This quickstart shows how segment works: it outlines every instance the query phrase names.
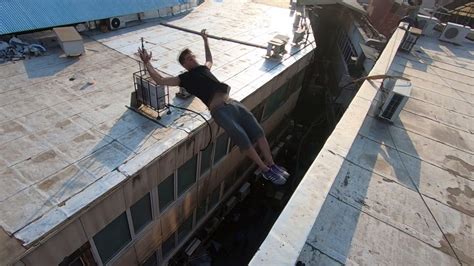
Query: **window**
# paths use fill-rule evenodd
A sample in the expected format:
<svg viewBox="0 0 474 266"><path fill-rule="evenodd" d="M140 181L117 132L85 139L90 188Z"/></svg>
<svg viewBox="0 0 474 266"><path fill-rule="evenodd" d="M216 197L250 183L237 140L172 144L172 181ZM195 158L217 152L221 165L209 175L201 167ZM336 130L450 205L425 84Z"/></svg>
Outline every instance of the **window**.
<svg viewBox="0 0 474 266"><path fill-rule="evenodd" d="M166 207L170 205L170 203L174 201L174 174L172 174L169 176L163 181L158 185L159 205L160 211L163 211Z"/></svg>
<svg viewBox="0 0 474 266"><path fill-rule="evenodd" d="M220 185L216 187L211 194L209 200L209 209L211 209L218 203L220 194Z"/></svg>
<svg viewBox="0 0 474 266"><path fill-rule="evenodd" d="M203 198L198 204L196 210L196 224L203 218L206 212L206 198Z"/></svg>
<svg viewBox="0 0 474 266"><path fill-rule="evenodd" d="M209 168L211 164L211 157L213 145L213 143L210 143L208 147L201 153L201 165L200 174L201 176L206 173Z"/></svg>
<svg viewBox="0 0 474 266"><path fill-rule="evenodd" d="M252 161L249 159L245 158L243 162L239 165L236 171L236 179L238 179L242 177L252 166Z"/></svg>
<svg viewBox="0 0 474 266"><path fill-rule="evenodd" d="M265 120L273 114L281 105L286 99L285 98L285 94L289 85L289 83L287 82L279 88L271 95L269 96L265 102L265 107L263 116L263 120Z"/></svg>
<svg viewBox="0 0 474 266"><path fill-rule="evenodd" d="M263 104L260 104L251 111L253 115L254 115L257 120L258 121L260 122L262 118L264 106Z"/></svg>
<svg viewBox="0 0 474 266"><path fill-rule="evenodd" d="M131 241L131 236L129 230L129 225L127 219L126 213L124 212L94 236L93 239L101 259L104 264L108 262L114 255L128 243Z"/></svg>
<svg viewBox="0 0 474 266"><path fill-rule="evenodd" d="M235 171L231 173L230 173L228 177L224 180L224 193L228 193L227 192L235 183L236 172Z"/></svg>
<svg viewBox="0 0 474 266"><path fill-rule="evenodd" d="M151 222L152 218L151 206L150 197L150 193L147 193L147 194L134 204L130 209L135 233L137 233L142 229L149 223Z"/></svg>
<svg viewBox="0 0 474 266"><path fill-rule="evenodd" d="M302 87L304 77L305 73L305 69L303 69L291 79L291 84L289 88L287 90L285 98L289 98L290 95L295 91L296 91Z"/></svg>
<svg viewBox="0 0 474 266"><path fill-rule="evenodd" d="M196 180L196 172L197 160L197 156L195 155L183 165L178 169L178 197L184 193Z"/></svg>
<svg viewBox="0 0 474 266"><path fill-rule="evenodd" d="M192 229L193 221L193 215L191 215L179 226L178 231L178 243L180 243L188 236Z"/></svg>
<svg viewBox="0 0 474 266"><path fill-rule="evenodd" d="M216 146L214 158L214 164L220 161L227 153L228 138L227 134L223 133L225 134L220 135L217 140L216 142Z"/></svg>
<svg viewBox="0 0 474 266"><path fill-rule="evenodd" d="M92 265L96 265L96 263L91 251L91 247L89 242L85 242L80 248L75 251L70 255L64 258L63 261L58 264L58 266L75 266Z"/></svg>
<svg viewBox="0 0 474 266"><path fill-rule="evenodd" d="M163 259L167 258L168 255L172 252L175 247L175 234L173 233L163 243L162 248L162 255Z"/></svg>
<svg viewBox="0 0 474 266"><path fill-rule="evenodd" d="M158 262L156 254L157 253L153 253L143 264L140 265L145 266L158 266Z"/></svg>

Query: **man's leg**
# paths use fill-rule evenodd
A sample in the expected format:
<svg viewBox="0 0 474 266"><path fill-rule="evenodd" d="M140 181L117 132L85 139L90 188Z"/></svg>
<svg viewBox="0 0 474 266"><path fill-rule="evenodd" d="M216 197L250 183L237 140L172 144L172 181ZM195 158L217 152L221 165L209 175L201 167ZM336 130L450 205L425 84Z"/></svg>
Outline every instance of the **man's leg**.
<svg viewBox="0 0 474 266"><path fill-rule="evenodd" d="M248 157L257 164L261 171L265 172L269 170L269 167L262 161L260 157L253 146L249 148L244 150L241 150L242 153Z"/></svg>
<svg viewBox="0 0 474 266"><path fill-rule="evenodd" d="M257 144L263 154L264 160L267 166L275 165L274 164L273 158L272 156L270 147L268 142L265 136L262 136L257 140Z"/></svg>

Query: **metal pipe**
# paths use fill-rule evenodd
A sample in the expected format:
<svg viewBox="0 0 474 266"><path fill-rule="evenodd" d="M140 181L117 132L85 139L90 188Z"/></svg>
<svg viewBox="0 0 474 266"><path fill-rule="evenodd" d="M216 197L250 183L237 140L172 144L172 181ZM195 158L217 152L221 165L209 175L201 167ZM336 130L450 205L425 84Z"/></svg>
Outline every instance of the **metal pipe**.
<svg viewBox="0 0 474 266"><path fill-rule="evenodd" d="M267 48L266 46L255 44L238 40L229 38L212 35L209 34L208 37L213 39L225 41L232 42L248 46L264 49L266 50ZM162 22L161 25L179 30L190 33L200 35L202 34L200 32L181 27Z"/></svg>

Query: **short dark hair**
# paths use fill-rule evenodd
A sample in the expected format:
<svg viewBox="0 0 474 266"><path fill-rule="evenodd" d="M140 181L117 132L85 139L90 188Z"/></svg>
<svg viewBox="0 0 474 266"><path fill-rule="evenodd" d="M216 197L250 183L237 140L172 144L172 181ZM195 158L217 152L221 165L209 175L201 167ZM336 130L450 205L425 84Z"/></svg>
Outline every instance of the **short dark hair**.
<svg viewBox="0 0 474 266"><path fill-rule="evenodd" d="M190 49L186 48L179 54L178 60L181 65L183 65L185 58L185 56L192 53Z"/></svg>

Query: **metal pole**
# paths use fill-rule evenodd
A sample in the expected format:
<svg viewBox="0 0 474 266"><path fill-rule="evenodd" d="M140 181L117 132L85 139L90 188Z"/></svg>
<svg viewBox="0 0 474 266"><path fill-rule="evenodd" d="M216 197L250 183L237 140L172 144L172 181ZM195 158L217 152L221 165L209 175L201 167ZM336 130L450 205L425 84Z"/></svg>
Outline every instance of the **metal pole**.
<svg viewBox="0 0 474 266"><path fill-rule="evenodd" d="M266 46L255 44L238 40L224 37L220 37L215 35L208 35L208 37L213 39L231 42L238 43L240 44L254 47L264 49L266 50L267 48ZM162 22L161 25L179 30L190 33L194 34L201 35L201 33L197 31L192 30Z"/></svg>

